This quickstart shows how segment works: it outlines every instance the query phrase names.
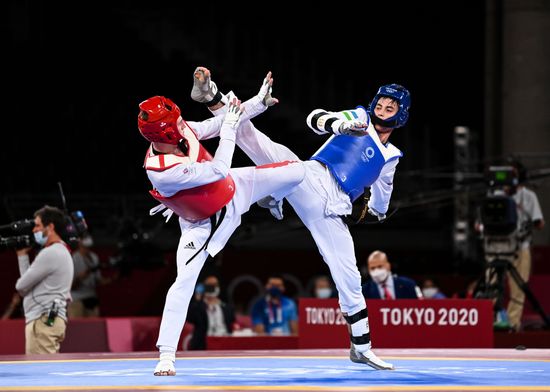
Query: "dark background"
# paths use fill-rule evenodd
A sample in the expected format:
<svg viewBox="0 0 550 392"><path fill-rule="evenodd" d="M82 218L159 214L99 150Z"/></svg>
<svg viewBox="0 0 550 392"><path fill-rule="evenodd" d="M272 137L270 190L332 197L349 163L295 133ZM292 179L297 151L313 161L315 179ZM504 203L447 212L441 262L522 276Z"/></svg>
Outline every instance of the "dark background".
<svg viewBox="0 0 550 392"><path fill-rule="evenodd" d="M121 2L103 6L95 2L64 3L60 2L12 2L8 19L8 46L4 48L5 83L4 128L2 164L13 169L2 178L6 193L44 191L61 179L67 192L141 192L149 188L140 164L147 144L138 134L136 124L137 104L150 96L160 94L170 97L180 105L185 119L198 120L208 117L206 109L189 99L193 70L198 64L209 67L223 92L232 89L245 99L256 93L266 72L272 69L275 79L274 93L282 102L256 121L266 132L286 143L306 159L324 141L304 127L305 114L318 107L340 110L368 104L380 84L395 82L405 85L413 94L409 127L394 133L391 140L406 153L399 171L452 165L452 126L465 124L479 131L483 120L483 1L451 2L443 12L436 1L363 4L364 12L346 3L332 9L319 7L315 2L300 3L301 14L292 7L273 4L265 10L242 8L233 4L195 5L172 1L148 3Z"/></svg>
<svg viewBox="0 0 550 392"><path fill-rule="evenodd" d="M149 2L71 2L15 1L7 3L5 42L3 49L4 84L2 119L2 195L1 223L28 217L45 202L60 206L56 183L61 180L70 209L83 209L98 246L115 246L122 236L135 232L147 234L147 240L166 250L175 250L179 232L174 220L164 227L160 218L148 216L148 209L156 205L146 192L151 188L141 164L148 144L137 131L138 103L153 95L165 95L177 102L186 120L203 120L210 115L203 106L190 100L193 70L200 65L209 67L221 91L234 90L243 100L255 95L267 71L272 70L275 78L274 95L282 102L254 121L260 129L307 159L327 138L313 134L305 125L306 115L313 109L342 110L368 104L381 84L401 83L411 91L412 103L408 125L395 131L390 141L405 152L397 171L392 206L425 192L451 190L454 160L453 126L469 126L476 141L476 154L483 152L484 1L446 2L444 9L440 1L411 1L336 3L329 7L304 1L295 7L286 3L262 3L262 8L233 3ZM453 214L451 197L441 203L425 202L401 209L384 225L352 228L360 264L377 247L386 250L401 273L478 271L475 261L453 261L451 230ZM285 222L274 222L266 211L253 206L226 249L242 262L235 264L234 271L258 269L256 256L246 256L247 252L270 251L290 252L305 251L309 260L303 275L326 271L309 236L287 204ZM250 161L238 151L233 166L251 165ZM294 266L281 263L268 269L283 271ZM217 140L204 142L213 153ZM471 170L481 171L483 162L477 162Z"/></svg>

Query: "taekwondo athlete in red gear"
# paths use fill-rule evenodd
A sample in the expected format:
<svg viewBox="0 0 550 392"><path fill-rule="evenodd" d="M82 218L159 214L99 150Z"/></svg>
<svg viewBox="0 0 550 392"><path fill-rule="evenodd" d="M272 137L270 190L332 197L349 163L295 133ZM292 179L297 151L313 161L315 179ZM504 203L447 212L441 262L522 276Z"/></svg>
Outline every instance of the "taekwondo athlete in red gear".
<svg viewBox="0 0 550 392"><path fill-rule="evenodd" d="M157 95L139 104L138 127L142 135L152 143L146 154L144 166L153 187L151 195L162 203L150 212L154 214L168 208L163 214L169 218L174 211L179 217L181 236L177 251L177 277L167 294L157 345L160 352L160 359L153 373L159 376L175 375L175 354L197 278L208 255L214 256L221 250L241 221L241 215L249 210L251 204L272 193L283 195L303 180L304 168L301 162L283 162L263 167L230 168L234 149L235 134L241 121L262 112L265 108L256 109L253 104L263 100L265 88L244 106L246 112L241 112L241 103L233 98L225 115L200 122L187 122L182 118L180 108L168 99ZM198 140L219 136L221 140L213 158Z"/></svg>
<svg viewBox="0 0 550 392"><path fill-rule="evenodd" d="M370 187L369 213L383 220L387 211L393 187L393 178L401 151L387 141L393 129L406 125L410 103L410 94L404 87L394 84L381 87L368 108L359 106L355 109L339 112L330 112L320 109L315 110L307 117L307 125L318 134L334 133L306 164L306 179L290 192L286 197L311 233L324 260L330 268L332 278L338 290L340 307L350 327L350 358L353 362L366 364L376 369L385 370L394 369L393 365L378 358L372 351L366 303L361 291L361 277L357 267L353 241L348 228L340 216L351 214L353 201L360 197L366 187ZM257 165L289 159L294 160L299 159L290 149L274 142L255 128L251 122L245 122L237 133L236 143ZM279 201L269 209L276 218L282 218L281 200L274 196ZM208 77L204 83L211 83Z"/></svg>

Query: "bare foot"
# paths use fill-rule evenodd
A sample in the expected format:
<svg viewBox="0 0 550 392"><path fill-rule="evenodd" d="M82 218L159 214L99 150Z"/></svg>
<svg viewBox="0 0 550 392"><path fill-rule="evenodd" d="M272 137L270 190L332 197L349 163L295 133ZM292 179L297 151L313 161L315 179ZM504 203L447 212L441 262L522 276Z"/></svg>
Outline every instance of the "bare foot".
<svg viewBox="0 0 550 392"><path fill-rule="evenodd" d="M155 370L154 371L154 376L175 376L176 374L175 366L173 361L169 360L160 360L156 366Z"/></svg>
<svg viewBox="0 0 550 392"><path fill-rule="evenodd" d="M162 371L156 372L155 371L154 376L175 376L176 374L176 372L175 371L167 370L168 371Z"/></svg>

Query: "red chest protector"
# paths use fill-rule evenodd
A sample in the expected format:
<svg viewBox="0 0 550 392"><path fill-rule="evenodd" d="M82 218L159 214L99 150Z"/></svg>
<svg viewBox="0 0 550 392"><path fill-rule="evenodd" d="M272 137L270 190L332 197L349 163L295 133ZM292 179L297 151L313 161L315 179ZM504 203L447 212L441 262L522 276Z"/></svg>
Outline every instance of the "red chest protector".
<svg viewBox="0 0 550 392"><path fill-rule="evenodd" d="M194 222L209 218L223 207L229 203L235 192L235 183L229 174L227 177L218 181L193 188L182 190L169 197L164 197L155 189L151 190L150 194L157 200L173 211L179 216L189 221ZM186 124L184 135L188 142L189 149L188 156L180 156L172 154L165 154L155 155L150 147L146 155L144 164L145 170L163 171L178 165L182 165L182 168L192 163L197 162L211 161L212 157L208 151L201 145L192 129Z"/></svg>

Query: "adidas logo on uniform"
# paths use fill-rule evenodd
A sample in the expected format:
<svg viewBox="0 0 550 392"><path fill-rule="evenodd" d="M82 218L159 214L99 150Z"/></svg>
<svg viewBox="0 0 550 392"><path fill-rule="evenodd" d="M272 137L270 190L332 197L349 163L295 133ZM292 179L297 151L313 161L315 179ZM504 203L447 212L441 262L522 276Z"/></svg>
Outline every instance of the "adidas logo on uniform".
<svg viewBox="0 0 550 392"><path fill-rule="evenodd" d="M184 249L196 249L192 240L191 242L184 246Z"/></svg>

